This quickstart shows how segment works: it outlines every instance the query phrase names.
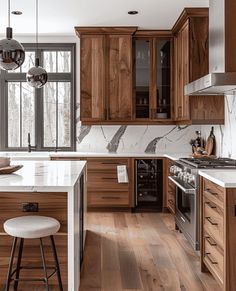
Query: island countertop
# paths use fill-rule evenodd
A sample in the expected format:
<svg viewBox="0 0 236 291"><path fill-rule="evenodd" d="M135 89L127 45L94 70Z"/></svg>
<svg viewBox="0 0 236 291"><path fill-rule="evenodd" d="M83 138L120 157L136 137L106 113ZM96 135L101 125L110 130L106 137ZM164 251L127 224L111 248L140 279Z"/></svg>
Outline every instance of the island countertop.
<svg viewBox="0 0 236 291"><path fill-rule="evenodd" d="M0 175L0 191L25 191L29 192L46 191L54 192L59 191L66 191L75 185L77 181L83 172L87 161L12 161L11 164L14 165L23 165L23 168L12 174L4 175Z"/></svg>

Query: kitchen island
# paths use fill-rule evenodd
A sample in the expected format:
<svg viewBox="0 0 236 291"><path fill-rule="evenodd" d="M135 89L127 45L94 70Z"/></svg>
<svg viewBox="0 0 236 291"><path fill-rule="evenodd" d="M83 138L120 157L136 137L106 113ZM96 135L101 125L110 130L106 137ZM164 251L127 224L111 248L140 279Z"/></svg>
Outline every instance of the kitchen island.
<svg viewBox="0 0 236 291"><path fill-rule="evenodd" d="M80 267L83 255L83 250L85 238L86 204L86 161L15 161L11 164L22 164L23 168L13 174L7 175L0 175L0 279L0 289L2 290L5 283L6 275L10 253L12 238L8 236L4 233L3 226L4 221L10 218L25 215L42 215L56 218L61 223L61 227L58 233L55 237L64 288L69 291L76 291L79 289L80 271ZM23 253L22 265L37 264L41 265L39 247L37 240L27 240ZM49 242L45 241L46 249L45 249L48 265L52 265L53 259L50 247ZM41 272L36 270L26 274L22 269L22 276L33 277L41 276ZM52 285L57 285L56 277L49 280Z"/></svg>

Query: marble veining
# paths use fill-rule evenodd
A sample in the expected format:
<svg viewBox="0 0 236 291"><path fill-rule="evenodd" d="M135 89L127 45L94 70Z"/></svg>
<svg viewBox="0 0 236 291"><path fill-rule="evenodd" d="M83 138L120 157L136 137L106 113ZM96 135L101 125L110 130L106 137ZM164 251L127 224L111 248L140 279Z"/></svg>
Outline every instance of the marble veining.
<svg viewBox="0 0 236 291"><path fill-rule="evenodd" d="M195 137L195 131L200 129L200 126L175 126L165 125L167 126L159 125L146 125L134 126L136 125L122 126L116 125L92 126L88 129L85 130L86 134L84 133L84 129L78 123L77 128L78 135L77 140L77 151L81 153L85 152L110 153L151 153L149 154L165 152L187 152L191 153L191 146L188 144L191 138Z"/></svg>
<svg viewBox="0 0 236 291"><path fill-rule="evenodd" d="M76 139L78 144L80 144L83 140L89 133L91 130L91 126L82 126L81 125L79 134Z"/></svg>
<svg viewBox="0 0 236 291"><path fill-rule="evenodd" d="M107 147L106 147L109 153L117 152L117 150L119 146L120 141L125 132L125 131L127 127L128 126L120 126L120 127L115 134L111 140L108 144Z"/></svg>

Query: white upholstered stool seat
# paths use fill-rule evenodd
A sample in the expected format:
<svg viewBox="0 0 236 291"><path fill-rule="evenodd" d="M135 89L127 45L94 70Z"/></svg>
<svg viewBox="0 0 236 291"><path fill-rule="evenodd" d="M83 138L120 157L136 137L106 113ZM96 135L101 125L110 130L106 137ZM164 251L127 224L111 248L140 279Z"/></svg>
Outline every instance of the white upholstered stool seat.
<svg viewBox="0 0 236 291"><path fill-rule="evenodd" d="M20 216L22 217L18 217L7 220L4 224L4 229L7 234L14 237L29 239L43 238L44 237L51 236L58 232L60 228L60 222L55 219L50 217L40 216Z"/></svg>

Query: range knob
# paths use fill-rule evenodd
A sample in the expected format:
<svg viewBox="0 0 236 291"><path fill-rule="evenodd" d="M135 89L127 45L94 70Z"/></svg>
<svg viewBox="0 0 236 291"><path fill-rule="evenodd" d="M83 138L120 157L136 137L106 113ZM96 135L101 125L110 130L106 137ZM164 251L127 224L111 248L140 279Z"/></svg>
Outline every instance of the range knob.
<svg viewBox="0 0 236 291"><path fill-rule="evenodd" d="M188 179L188 183L193 184L195 184L195 176L193 174L189 174Z"/></svg>

